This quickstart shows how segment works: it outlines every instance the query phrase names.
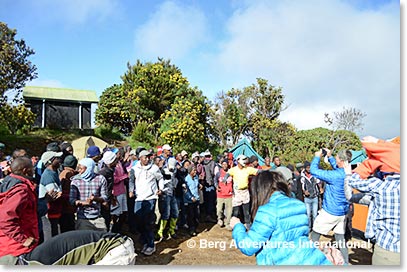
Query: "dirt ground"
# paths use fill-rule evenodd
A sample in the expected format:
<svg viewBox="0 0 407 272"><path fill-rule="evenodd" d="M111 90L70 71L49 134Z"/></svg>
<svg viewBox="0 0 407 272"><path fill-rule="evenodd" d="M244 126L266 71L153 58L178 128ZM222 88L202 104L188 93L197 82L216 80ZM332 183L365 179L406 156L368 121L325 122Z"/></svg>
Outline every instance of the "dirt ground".
<svg viewBox="0 0 407 272"><path fill-rule="evenodd" d="M234 245L232 241L231 232L215 224L201 223L198 229L198 235L192 238L185 229L178 230L178 239L165 240L156 245L157 251L151 256L146 256L140 252L142 247L138 242L138 235L126 234L132 238L135 244L135 248L138 255L136 258L136 265L232 265L256 265L256 260L255 256L248 257L240 252ZM352 239L348 244L354 247L349 249L349 257L350 265L371 265L372 245L359 238L354 234ZM43 219L45 239L51 238L50 231L49 220ZM327 242L335 240L331 234L327 236L321 236L321 241Z"/></svg>
<svg viewBox="0 0 407 272"><path fill-rule="evenodd" d="M185 230L179 230L179 236L177 240L173 239L162 242L156 245L157 249L156 253L151 256L146 256L140 253L141 246L137 241L137 237L133 237L135 242L136 252L138 255L136 259L136 265L234 265L256 265L256 258L253 256L249 257L241 253L232 243L231 232L214 224L202 223L198 229L199 234L195 237L190 237ZM354 236L348 244L354 247L349 249L349 259L351 265L371 265L372 245ZM333 241L333 236L321 236L321 241Z"/></svg>

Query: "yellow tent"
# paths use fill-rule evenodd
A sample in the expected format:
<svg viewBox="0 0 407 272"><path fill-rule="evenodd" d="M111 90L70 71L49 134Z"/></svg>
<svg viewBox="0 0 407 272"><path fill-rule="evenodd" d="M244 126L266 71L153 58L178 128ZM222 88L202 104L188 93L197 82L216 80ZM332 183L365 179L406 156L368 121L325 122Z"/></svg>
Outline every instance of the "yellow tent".
<svg viewBox="0 0 407 272"><path fill-rule="evenodd" d="M96 137L92 136L86 136L80 138L73 141L72 140L72 145L74 152L74 156L79 160L86 157L86 152L89 146L98 146L102 153L105 147L110 145L108 143Z"/></svg>

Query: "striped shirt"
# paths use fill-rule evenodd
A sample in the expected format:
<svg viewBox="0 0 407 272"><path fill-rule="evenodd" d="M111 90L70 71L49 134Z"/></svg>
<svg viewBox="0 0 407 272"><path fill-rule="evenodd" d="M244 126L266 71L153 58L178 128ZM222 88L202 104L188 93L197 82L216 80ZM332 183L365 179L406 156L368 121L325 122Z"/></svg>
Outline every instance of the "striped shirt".
<svg viewBox="0 0 407 272"><path fill-rule="evenodd" d="M108 192L106 179L103 175L96 174L94 178L91 181L87 182L81 179L80 175L75 175L72 179L70 191L70 202L73 206L76 200L85 201L93 194L96 197L101 197L107 201L108 197L107 192ZM94 201L90 206L79 206L77 209L77 215L78 219L97 219L100 215L101 204Z"/></svg>
<svg viewBox="0 0 407 272"><path fill-rule="evenodd" d="M391 176L387 176L384 180L374 177L364 180L356 173L350 176L345 176L350 186L364 193L370 193L374 196L369 207L365 237L369 239L375 240L377 245L386 250L399 253L400 251L400 175L396 174Z"/></svg>

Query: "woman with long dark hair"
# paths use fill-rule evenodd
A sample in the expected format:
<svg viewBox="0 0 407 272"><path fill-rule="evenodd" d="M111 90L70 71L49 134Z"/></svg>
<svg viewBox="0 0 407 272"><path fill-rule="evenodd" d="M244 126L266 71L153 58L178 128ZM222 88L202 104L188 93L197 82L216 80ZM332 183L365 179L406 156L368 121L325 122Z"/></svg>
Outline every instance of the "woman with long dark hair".
<svg viewBox="0 0 407 272"><path fill-rule="evenodd" d="M233 217L230 224L233 229L232 235L237 246L243 254L250 256L256 254L257 265L327 265L332 264L320 249L316 245L312 244L308 237L308 220L305 204L294 198L289 197L290 191L285 179L279 172L273 171L265 171L258 174L253 180L250 187L252 200L252 207L251 214L252 226L248 232L245 227L238 218Z"/></svg>

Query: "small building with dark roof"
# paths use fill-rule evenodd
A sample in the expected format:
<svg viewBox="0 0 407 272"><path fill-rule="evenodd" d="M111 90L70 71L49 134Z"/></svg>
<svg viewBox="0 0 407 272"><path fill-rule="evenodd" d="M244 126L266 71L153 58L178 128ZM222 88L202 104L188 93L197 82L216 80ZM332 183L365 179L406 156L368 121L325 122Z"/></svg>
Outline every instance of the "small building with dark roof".
<svg viewBox="0 0 407 272"><path fill-rule="evenodd" d="M85 90L79 90L60 88L26 86L23 91L23 96L26 107L36 114L36 118L34 126L43 128L62 129L90 129L92 117L91 107L92 103L98 103L99 101L95 91Z"/></svg>

